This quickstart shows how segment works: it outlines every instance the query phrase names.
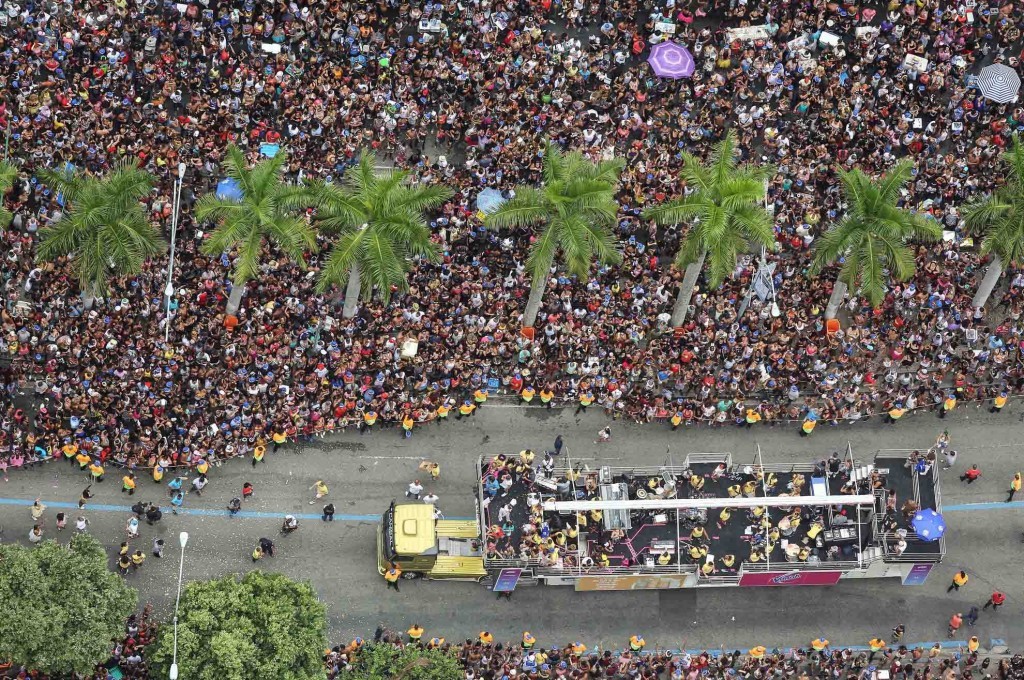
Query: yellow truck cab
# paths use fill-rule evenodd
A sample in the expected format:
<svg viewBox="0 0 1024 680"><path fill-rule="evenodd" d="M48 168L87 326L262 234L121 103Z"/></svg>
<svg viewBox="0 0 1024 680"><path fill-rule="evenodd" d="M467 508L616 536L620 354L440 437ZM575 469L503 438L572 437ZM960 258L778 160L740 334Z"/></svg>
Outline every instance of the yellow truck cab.
<svg viewBox="0 0 1024 680"><path fill-rule="evenodd" d="M479 580L487 575L482 555L479 525L476 520L456 520L434 519L434 505L425 503L397 503L393 501L383 516L377 534L378 571L383 576L389 563L398 564L404 578Z"/></svg>

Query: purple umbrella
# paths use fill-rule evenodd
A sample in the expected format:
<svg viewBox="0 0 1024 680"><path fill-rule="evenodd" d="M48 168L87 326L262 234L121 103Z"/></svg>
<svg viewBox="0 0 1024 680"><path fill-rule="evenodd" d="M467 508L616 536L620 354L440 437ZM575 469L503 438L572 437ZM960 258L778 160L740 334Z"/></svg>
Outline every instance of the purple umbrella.
<svg viewBox="0 0 1024 680"><path fill-rule="evenodd" d="M686 48L672 41L666 41L653 46L647 60L657 77L676 79L691 76L695 70L695 63L692 55Z"/></svg>

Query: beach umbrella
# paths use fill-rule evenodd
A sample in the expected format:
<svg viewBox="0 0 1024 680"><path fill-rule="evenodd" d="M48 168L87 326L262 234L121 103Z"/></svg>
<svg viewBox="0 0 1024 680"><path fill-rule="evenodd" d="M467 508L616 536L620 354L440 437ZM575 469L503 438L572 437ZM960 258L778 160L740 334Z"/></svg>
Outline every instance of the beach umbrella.
<svg viewBox="0 0 1024 680"><path fill-rule="evenodd" d="M480 192L477 197L476 204L478 210L485 213L490 213L499 207L506 200L499 190L492 188L487 188Z"/></svg>
<svg viewBox="0 0 1024 680"><path fill-rule="evenodd" d="M693 76L695 69L695 64L692 54L684 47L672 41L666 41L653 46L647 60L657 77L675 79Z"/></svg>
<svg viewBox="0 0 1024 680"><path fill-rule="evenodd" d="M983 68L976 81L976 85L986 99L999 103L1007 103L1015 100L1020 89L1021 83L1019 75L1009 66L1002 64L992 64Z"/></svg>
<svg viewBox="0 0 1024 680"><path fill-rule="evenodd" d="M241 187L235 179L231 178L224 178L217 184L216 193L217 198L224 200L237 201L241 201L243 197L243 192Z"/></svg>
<svg viewBox="0 0 1024 680"><path fill-rule="evenodd" d="M916 534L923 540L929 542L940 540L945 530L945 525L943 516L932 509L925 509L916 513L911 522L911 525Z"/></svg>

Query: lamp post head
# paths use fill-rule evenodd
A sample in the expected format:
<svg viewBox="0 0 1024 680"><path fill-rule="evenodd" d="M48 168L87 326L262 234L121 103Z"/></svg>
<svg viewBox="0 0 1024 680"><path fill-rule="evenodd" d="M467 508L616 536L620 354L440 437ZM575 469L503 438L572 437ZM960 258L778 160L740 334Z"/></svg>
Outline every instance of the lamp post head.
<svg viewBox="0 0 1024 680"><path fill-rule="evenodd" d="M170 668L169 676L170 680L177 680L179 674L178 669L178 665L173 662Z"/></svg>
<svg viewBox="0 0 1024 680"><path fill-rule="evenodd" d="M183 179L186 171L186 164L183 162L178 164L177 172L179 179Z"/></svg>
<svg viewBox="0 0 1024 680"><path fill-rule="evenodd" d="M182 531L179 535L179 542L182 549L185 548L189 538L189 533Z"/></svg>

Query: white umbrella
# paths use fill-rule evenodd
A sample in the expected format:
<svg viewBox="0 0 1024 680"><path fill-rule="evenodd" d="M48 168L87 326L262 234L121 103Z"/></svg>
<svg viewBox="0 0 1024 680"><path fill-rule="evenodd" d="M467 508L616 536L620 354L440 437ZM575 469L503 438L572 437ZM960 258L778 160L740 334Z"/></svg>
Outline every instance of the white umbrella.
<svg viewBox="0 0 1024 680"><path fill-rule="evenodd" d="M984 67L977 78L976 84L983 96L988 99L998 103L1007 103L1015 100L1021 85L1020 76L1011 68L1003 64L994 64Z"/></svg>

